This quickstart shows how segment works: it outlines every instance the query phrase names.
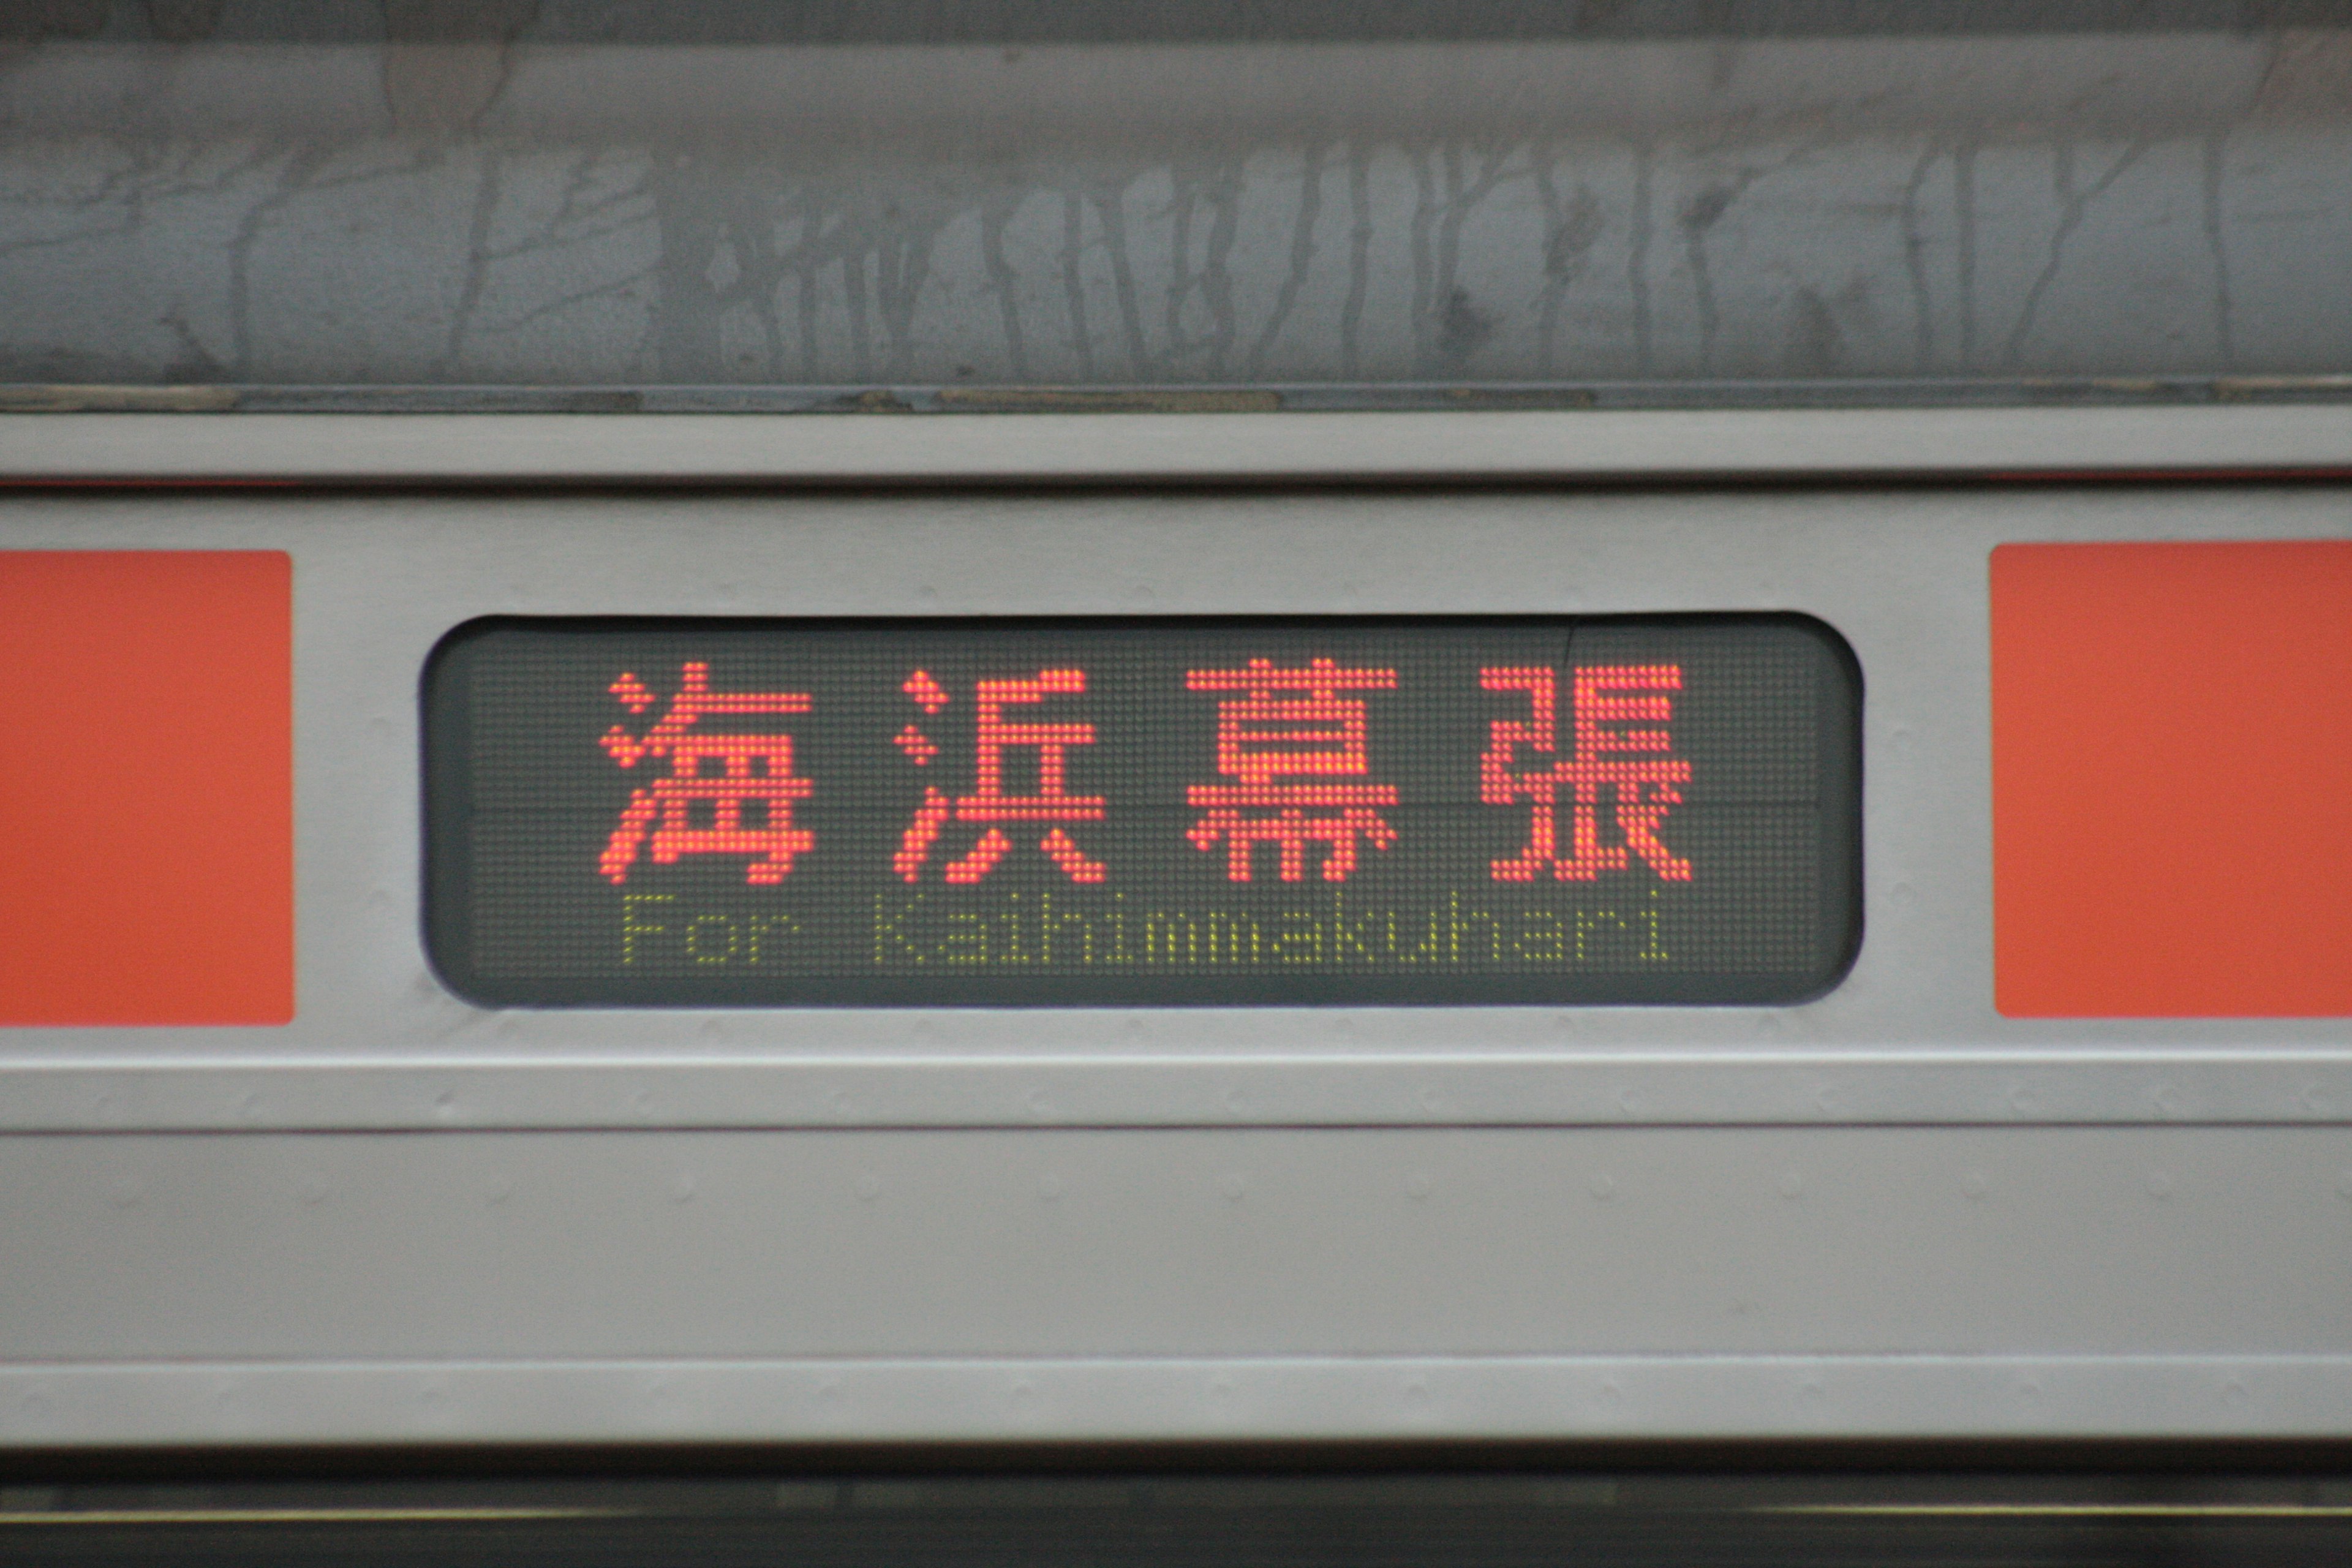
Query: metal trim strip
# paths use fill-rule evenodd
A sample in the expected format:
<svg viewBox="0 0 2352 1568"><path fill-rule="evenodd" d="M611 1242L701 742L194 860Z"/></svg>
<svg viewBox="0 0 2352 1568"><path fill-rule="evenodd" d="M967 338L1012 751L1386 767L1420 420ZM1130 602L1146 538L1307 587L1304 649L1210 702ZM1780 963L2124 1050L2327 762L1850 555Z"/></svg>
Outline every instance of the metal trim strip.
<svg viewBox="0 0 2352 1568"><path fill-rule="evenodd" d="M0 415L0 481L24 484L299 483L939 485L942 484L1539 481L1543 480L1923 479L2352 473L2352 404L2221 407L1769 409L1454 413L1044 413L991 416L526 414L455 415L113 413Z"/></svg>
<svg viewBox="0 0 2352 1568"><path fill-rule="evenodd" d="M456 1363L113 1363L0 1368L0 1444L50 1449L136 1444L222 1447L300 1443L921 1442L1669 1439L2342 1437L2352 1398L2352 1357L2339 1356L1702 1356L1556 1357L681 1361Z"/></svg>

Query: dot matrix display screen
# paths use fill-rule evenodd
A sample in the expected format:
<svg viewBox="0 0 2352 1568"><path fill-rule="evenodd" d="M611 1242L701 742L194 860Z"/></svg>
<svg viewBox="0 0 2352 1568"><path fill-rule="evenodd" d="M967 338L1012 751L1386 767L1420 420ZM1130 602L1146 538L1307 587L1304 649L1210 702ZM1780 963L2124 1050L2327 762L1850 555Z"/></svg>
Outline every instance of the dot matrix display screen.
<svg viewBox="0 0 2352 1568"><path fill-rule="evenodd" d="M1204 1005L1791 1003L1835 984L1860 936L1860 673L1837 634L1801 616L1728 615L1639 617L483 620L457 629L425 674L427 939L444 977L478 1003L526 1005Z"/></svg>

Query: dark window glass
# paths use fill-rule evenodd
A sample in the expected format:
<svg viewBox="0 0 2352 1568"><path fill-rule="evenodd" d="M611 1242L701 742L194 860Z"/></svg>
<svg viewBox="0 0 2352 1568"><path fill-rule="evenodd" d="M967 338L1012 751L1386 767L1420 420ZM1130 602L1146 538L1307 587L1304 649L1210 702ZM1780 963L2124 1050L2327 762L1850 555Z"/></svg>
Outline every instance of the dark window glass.
<svg viewBox="0 0 2352 1568"><path fill-rule="evenodd" d="M78 0L0 9L0 376L12 406L106 406L105 386L205 386L184 407L915 408L1368 406L2327 396L2352 363L2352 32L2341 4L2101 0L1918 5L1802 0L1329 4L640 3L342 4Z"/></svg>

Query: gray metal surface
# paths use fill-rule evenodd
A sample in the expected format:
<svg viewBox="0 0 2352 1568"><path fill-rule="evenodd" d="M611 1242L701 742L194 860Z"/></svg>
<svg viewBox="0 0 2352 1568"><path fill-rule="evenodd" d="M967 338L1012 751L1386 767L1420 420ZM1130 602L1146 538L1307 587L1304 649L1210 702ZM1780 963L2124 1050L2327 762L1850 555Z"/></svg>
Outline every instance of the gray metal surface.
<svg viewBox="0 0 2352 1568"><path fill-rule="evenodd" d="M2352 1168L2352 1130L2335 1128L1161 1131L452 1134L9 1139L0 1142L15 1243L58 1266L11 1269L0 1290L0 1355L9 1360L927 1357L1182 1358L1332 1354L2352 1354L2352 1200L2336 1189ZM171 1281L168 1315L146 1291L88 1289L121 1270Z"/></svg>
<svg viewBox="0 0 2352 1568"><path fill-rule="evenodd" d="M0 1443L1101 1437L2342 1435L2352 1395L2352 1132L2204 1128L483 1135L0 1139L0 1179L13 1204L0 1295Z"/></svg>
<svg viewBox="0 0 2352 1568"><path fill-rule="evenodd" d="M1918 490L1248 490L559 495L21 493L0 501L0 544L11 547L268 546L296 560L299 1014L285 1029L17 1029L0 1047L0 1124L19 1129L1192 1125L1792 1122L2340 1121L2352 1112L2352 1054L2341 1020L2017 1020L1991 1007L1985 565L1991 546L2013 539L2344 537L2352 520L2337 487L2194 487ZM490 1012L457 1002L427 972L418 939L416 675L438 637L475 615L1645 611L1779 608L1817 615L1849 638L1865 671L1865 944L1850 978L1818 1002L1792 1008Z"/></svg>
<svg viewBox="0 0 2352 1568"><path fill-rule="evenodd" d="M0 68L0 380L23 383L969 388L1061 384L1633 383L2331 374L2352 365L2352 37L2342 5L1974 6L1920 24L1886 6L1286 7L1279 23L1235 7L1068 6L646 7L577 3L318 7L69 2L12 8Z"/></svg>
<svg viewBox="0 0 2352 1568"><path fill-rule="evenodd" d="M1848 1133L1163 1135L314 1139L10 1142L0 1152L29 1222L16 1245L51 1266L9 1271L0 1427L14 1442L220 1438L1527 1435L1532 1434L2339 1432L2348 1376L2341 1132ZM172 1280L168 1313L134 1279Z"/></svg>

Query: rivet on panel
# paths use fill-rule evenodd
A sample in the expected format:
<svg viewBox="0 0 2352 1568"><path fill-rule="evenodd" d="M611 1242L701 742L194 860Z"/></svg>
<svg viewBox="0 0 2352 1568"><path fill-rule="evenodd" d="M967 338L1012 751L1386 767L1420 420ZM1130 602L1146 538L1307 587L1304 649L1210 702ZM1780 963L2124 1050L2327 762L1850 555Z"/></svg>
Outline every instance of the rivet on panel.
<svg viewBox="0 0 2352 1568"><path fill-rule="evenodd" d="M697 1178L691 1171L682 1171L676 1173L671 1182L670 1194L673 1203L683 1204L691 1202L697 1194Z"/></svg>
<svg viewBox="0 0 2352 1568"><path fill-rule="evenodd" d="M1404 1187L1408 1196L1417 1201L1426 1199L1431 1194L1433 1184L1432 1178L1424 1173L1416 1173L1407 1178Z"/></svg>
<svg viewBox="0 0 2352 1568"><path fill-rule="evenodd" d="M2174 1189L2172 1180L2167 1173L2160 1172L2151 1172L2145 1178L2145 1186L2150 1197L2158 1201L2169 1200Z"/></svg>
<svg viewBox="0 0 2352 1568"><path fill-rule="evenodd" d="M1219 1184L1221 1191L1229 1201L1240 1201L1245 1194L1245 1181L1240 1173L1230 1173L1223 1177Z"/></svg>
<svg viewBox="0 0 2352 1568"><path fill-rule="evenodd" d="M1059 1200L1064 1194L1065 1189L1063 1181L1059 1176L1048 1174L1041 1178L1037 1184L1037 1196L1041 1202L1052 1203Z"/></svg>
<svg viewBox="0 0 2352 1568"><path fill-rule="evenodd" d="M501 1174L492 1178L485 1191L485 1200L489 1205L495 1206L503 1205L512 1196L514 1185L510 1178Z"/></svg>
<svg viewBox="0 0 2352 1568"><path fill-rule="evenodd" d="M140 1203L143 1194L142 1185L136 1177L126 1176L115 1181L110 1194L110 1201L117 1208L128 1208L135 1206ZM2347 1176L2347 1182L2352 1182L2352 1176Z"/></svg>
<svg viewBox="0 0 2352 1568"><path fill-rule="evenodd" d="M1783 1173L1778 1184L1779 1194L1783 1199L1793 1200L1802 1197L1805 1189L1803 1180L1797 1173L1790 1172Z"/></svg>
<svg viewBox="0 0 2352 1568"><path fill-rule="evenodd" d="M2352 1169L2347 1169L2339 1174L2336 1185L2336 1189L2339 1196L2352 1201Z"/></svg>
<svg viewBox="0 0 2352 1568"><path fill-rule="evenodd" d="M315 1206L322 1203L328 1195L328 1185L324 1179L315 1174L302 1178L298 1184L297 1192L299 1200L304 1206Z"/></svg>
<svg viewBox="0 0 2352 1568"><path fill-rule="evenodd" d="M1989 1194L1990 1184L1988 1175L1980 1171L1972 1170L1965 1173L1961 1178L1961 1188L1966 1196L1972 1200L1982 1200Z"/></svg>
<svg viewBox="0 0 2352 1568"><path fill-rule="evenodd" d="M879 1195L882 1188L881 1181L877 1175L869 1173L861 1174L856 1179L855 1191L860 1201L872 1201Z"/></svg>
<svg viewBox="0 0 2352 1568"><path fill-rule="evenodd" d="M1594 1199L1604 1202L1612 1198L1617 1189L1613 1180L1609 1174L1601 1173L1593 1176L1589 1183L1589 1189Z"/></svg>

